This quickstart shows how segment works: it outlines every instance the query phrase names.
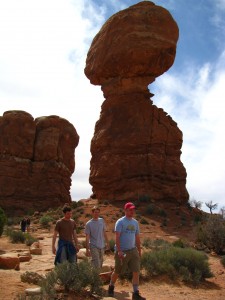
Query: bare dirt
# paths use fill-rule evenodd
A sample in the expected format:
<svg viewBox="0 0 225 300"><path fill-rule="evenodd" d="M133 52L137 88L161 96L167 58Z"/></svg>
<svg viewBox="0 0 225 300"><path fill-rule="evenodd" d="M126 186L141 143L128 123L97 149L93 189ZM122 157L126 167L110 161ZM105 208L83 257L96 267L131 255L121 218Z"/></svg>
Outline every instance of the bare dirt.
<svg viewBox="0 0 225 300"><path fill-rule="evenodd" d="M220 261L220 257L212 253L208 255L211 270L215 277L208 279L197 287L179 282L170 281L167 277L159 277L146 281L141 280L140 285L141 294L148 300L167 300L171 299L182 300L225 300L225 269ZM160 213L149 215L144 214L147 205L140 206L137 211L137 216L139 220L141 229L141 237L142 241L148 237L152 239L164 239L172 242L177 239L181 238L192 243L194 239L193 222L193 213L189 210L183 207L171 207L169 204L164 206ZM40 243L43 251L41 255L32 255L32 259L28 262L20 262L20 271L12 270L4 270L0 269L0 300L15 300L19 294L23 293L26 288L37 287L31 284L21 282L20 276L27 271L32 271L41 274L45 274L54 268L54 256L51 252L51 242L54 225L48 230L40 228L40 225L32 223L33 232L30 233L36 237L40 238ZM109 238L114 238L113 229L116 220L123 214L122 203L110 205L106 204L100 206L102 215L106 221L108 228L108 234ZM30 248L23 244L12 244L7 237L3 235L0 239L0 253L19 253ZM115 299L124 300L130 300L132 297L132 287L130 282L118 281L115 287ZM78 220L79 225L83 224L90 218L91 208L95 204L95 201L87 201L83 207ZM105 256L106 263L113 264L113 254ZM77 296L73 299L88 299L83 295ZM143 215L148 224L141 224ZM82 230L78 237L84 237ZM104 285L105 292L109 285ZM114 299L105 297L104 299Z"/></svg>

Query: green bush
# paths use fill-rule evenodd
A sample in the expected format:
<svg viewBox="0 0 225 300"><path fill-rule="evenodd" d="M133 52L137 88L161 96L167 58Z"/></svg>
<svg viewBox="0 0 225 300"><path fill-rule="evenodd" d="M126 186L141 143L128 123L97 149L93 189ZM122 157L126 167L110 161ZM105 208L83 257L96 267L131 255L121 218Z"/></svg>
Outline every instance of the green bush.
<svg viewBox="0 0 225 300"><path fill-rule="evenodd" d="M149 238L144 238L143 242L142 243L143 247L147 248L151 248L152 242L153 241Z"/></svg>
<svg viewBox="0 0 225 300"><path fill-rule="evenodd" d="M161 239L152 240L149 238L145 238L143 241L142 245L146 248L158 250L164 248L171 247L171 244L165 240Z"/></svg>
<svg viewBox="0 0 225 300"><path fill-rule="evenodd" d="M184 248L185 248L185 244L183 240L179 239L175 241L171 244L175 247Z"/></svg>
<svg viewBox="0 0 225 300"><path fill-rule="evenodd" d="M151 215L154 213L155 209L155 205L153 204L149 204L146 209L146 214Z"/></svg>
<svg viewBox="0 0 225 300"><path fill-rule="evenodd" d="M209 278L213 276L210 270L207 256L201 252L194 250L190 248L185 248L169 247L164 249L156 251L149 252L143 253L141 260L141 264L142 268L146 270L148 275L160 275L165 274L174 279L178 278L186 282L192 282L193 284L197 284L205 278Z"/></svg>
<svg viewBox="0 0 225 300"><path fill-rule="evenodd" d="M12 243L24 243L26 239L25 234L21 231L10 231L9 234L10 239Z"/></svg>
<svg viewBox="0 0 225 300"><path fill-rule="evenodd" d="M221 259L221 262L224 267L225 267L225 257L224 255Z"/></svg>
<svg viewBox="0 0 225 300"><path fill-rule="evenodd" d="M45 215L41 217L39 221L40 224L44 227L48 227L51 225L49 223L53 221L53 218L52 217L48 215Z"/></svg>
<svg viewBox="0 0 225 300"><path fill-rule="evenodd" d="M91 293L95 293L101 295L102 293L102 282L100 278L97 269L93 268L92 264L87 261L83 261L77 264L73 263L65 262L57 265L54 270L47 274L46 278L42 281L40 285L41 285L44 296L48 296L51 300L56 294L56 289L58 286L64 289L65 292L71 291L78 292L78 293L84 289L89 288Z"/></svg>
<svg viewBox="0 0 225 300"><path fill-rule="evenodd" d="M109 247L112 252L114 252L115 242L115 240L114 239L110 239L109 242Z"/></svg>
<svg viewBox="0 0 225 300"><path fill-rule="evenodd" d="M3 209L0 207L0 236L2 236L4 227L7 221L7 218Z"/></svg>
<svg viewBox="0 0 225 300"><path fill-rule="evenodd" d="M149 224L148 220L146 220L143 216L140 221L141 224L145 224L145 225Z"/></svg>
<svg viewBox="0 0 225 300"><path fill-rule="evenodd" d="M165 210L161 209L159 211L159 215L162 217L166 218L167 216L167 214Z"/></svg>
<svg viewBox="0 0 225 300"><path fill-rule="evenodd" d="M222 218L221 216L215 215L210 215L205 222L197 227L197 240L205 245L211 250L215 251L218 254L222 253L222 252L225 247L225 222Z"/></svg>
<svg viewBox="0 0 225 300"><path fill-rule="evenodd" d="M25 235L25 243L27 246L31 246L32 244L38 240L38 239L34 237L28 233L23 234Z"/></svg>
<svg viewBox="0 0 225 300"><path fill-rule="evenodd" d="M141 195L138 197L138 201L143 203L147 203L151 202L151 197L148 195Z"/></svg>

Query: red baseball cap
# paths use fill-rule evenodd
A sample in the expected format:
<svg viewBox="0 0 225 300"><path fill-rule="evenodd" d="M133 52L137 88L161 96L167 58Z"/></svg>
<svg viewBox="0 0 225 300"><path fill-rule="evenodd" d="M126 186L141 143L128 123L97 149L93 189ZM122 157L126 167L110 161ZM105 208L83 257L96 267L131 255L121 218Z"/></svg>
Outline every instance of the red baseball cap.
<svg viewBox="0 0 225 300"><path fill-rule="evenodd" d="M124 208L125 210L128 209L135 209L136 208L134 204L131 202L129 202L125 204Z"/></svg>

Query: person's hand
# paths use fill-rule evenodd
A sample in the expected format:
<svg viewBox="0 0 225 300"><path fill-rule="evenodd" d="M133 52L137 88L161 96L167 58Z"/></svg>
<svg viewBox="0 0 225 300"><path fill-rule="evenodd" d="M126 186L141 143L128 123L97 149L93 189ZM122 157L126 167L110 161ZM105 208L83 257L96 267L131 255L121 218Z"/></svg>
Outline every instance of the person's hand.
<svg viewBox="0 0 225 300"><path fill-rule="evenodd" d="M139 256L141 257L141 249L142 248L138 249Z"/></svg>
<svg viewBox="0 0 225 300"><path fill-rule="evenodd" d="M124 259L124 253L122 251L118 251L118 255L120 259Z"/></svg>
<svg viewBox="0 0 225 300"><path fill-rule="evenodd" d="M91 256L90 249L86 249L86 256L89 257Z"/></svg>
<svg viewBox="0 0 225 300"><path fill-rule="evenodd" d="M52 246L52 253L55 254L56 254L56 250L55 246Z"/></svg>

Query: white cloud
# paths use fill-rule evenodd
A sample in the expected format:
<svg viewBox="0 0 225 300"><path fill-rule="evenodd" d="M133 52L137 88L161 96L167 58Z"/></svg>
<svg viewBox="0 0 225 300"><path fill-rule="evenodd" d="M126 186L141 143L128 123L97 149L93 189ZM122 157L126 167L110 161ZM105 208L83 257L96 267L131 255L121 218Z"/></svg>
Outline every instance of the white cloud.
<svg viewBox="0 0 225 300"><path fill-rule="evenodd" d="M85 0L0 0L0 106L0 116L4 111L17 109L24 110L36 117L55 114L68 119L75 127L80 137L80 141L75 153L76 165L71 192L74 200L90 196L91 188L88 182L90 156L90 141L93 135L95 123L98 120L103 97L100 87L92 86L84 74L86 55L92 40L104 22L106 14L109 14L109 6L119 11L124 3L111 0L97 5L95 1ZM223 99L225 78L224 52L214 67L210 62L199 68L188 61L184 71L179 74L169 72L158 78L151 89L156 90L153 100L174 118L184 135L184 141L182 159L188 173L188 189L191 196L201 201L212 200L221 204L225 205L223 197L225 190L224 186L225 170L223 162L224 149L223 134L225 115ZM214 11L215 21L218 13L218 26L222 27L224 24L219 11ZM223 10L225 1L217 0L218 7ZM132 5L134 1L126 2L126 6ZM175 1L171 0L167 5L174 5ZM160 6L161 0L157 2Z"/></svg>
<svg viewBox="0 0 225 300"><path fill-rule="evenodd" d="M223 131L225 127L225 108L223 96L224 92L225 77L224 60L224 55L223 53L214 67L208 63L204 65L198 70L194 65L188 70L184 70L183 73L176 74L172 73L168 74L164 74L161 78L158 78L154 87L156 96L153 99L158 107L162 107L169 113L178 124L178 127L182 130L184 141L182 149L182 160L187 171L187 187L191 197L203 202L211 200L215 203L219 203L220 208L225 202L225 187L224 183L225 177L225 166L223 159L225 148L225 142L223 138Z"/></svg>
<svg viewBox="0 0 225 300"><path fill-rule="evenodd" d="M103 96L100 87L93 87L84 74L84 69L87 51L94 36L103 22L104 18L104 9L93 8L90 1L78 0L74 1L64 0L41 0L37 1L23 0L19 1L15 0L0 1L0 39L1 43L0 52L0 115L9 110L24 110L36 117L55 114L68 119L75 127L80 137L80 141L76 151L76 170L73 176L72 196L76 198L82 193L86 197L90 195L91 189L88 182L90 154L90 143L94 130L95 123L99 116Z"/></svg>

